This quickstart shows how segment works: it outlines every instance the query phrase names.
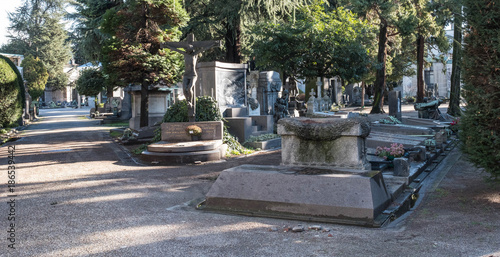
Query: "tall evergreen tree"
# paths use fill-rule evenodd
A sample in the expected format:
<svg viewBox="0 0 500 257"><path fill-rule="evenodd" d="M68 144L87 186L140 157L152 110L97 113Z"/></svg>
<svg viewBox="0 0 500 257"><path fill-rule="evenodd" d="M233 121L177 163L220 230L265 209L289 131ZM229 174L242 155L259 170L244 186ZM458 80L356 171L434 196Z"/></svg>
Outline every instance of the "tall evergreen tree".
<svg viewBox="0 0 500 257"><path fill-rule="evenodd" d="M141 114L140 127L148 126L148 87L156 83L170 84L178 81L181 77L182 61L181 55L167 49L160 49L160 43L167 41L177 41L180 33L178 26L187 23L188 16L178 0L129 0L123 4L107 11L101 24L103 32L110 36L106 42L103 52L103 64L104 72L114 84L121 86L125 86L129 84L141 84Z"/></svg>
<svg viewBox="0 0 500 257"><path fill-rule="evenodd" d="M43 95L44 90L49 76L47 70L44 65L39 58L35 58L31 55L27 55L24 59L21 64L23 68L24 78L26 81L29 93L33 100L36 100Z"/></svg>
<svg viewBox="0 0 500 257"><path fill-rule="evenodd" d="M102 32L100 28L105 12L124 3L123 0L75 0L72 4L76 11L76 12L69 17L75 21L75 27L73 35L74 39L74 53L82 59L82 62L101 62L103 58L102 52L105 41L109 38L108 34Z"/></svg>
<svg viewBox="0 0 500 257"><path fill-rule="evenodd" d="M9 14L10 24L9 30L11 31L9 44L5 48L9 48L10 44L13 48L17 48L17 53L25 55L30 55L41 60L47 69L49 76L47 85L55 89L59 89L65 86L67 81L67 77L63 70L65 64L69 62L71 55L70 47L67 41L68 36L61 21L65 13L64 6L66 0L25 0L23 4L17 8L15 12Z"/></svg>
<svg viewBox="0 0 500 257"><path fill-rule="evenodd" d="M464 86L464 95L467 105L463 116L460 121L460 138L463 142L463 149L472 162L482 167L495 178L500 179L500 61L500 15L500 6L496 0L464 0L464 10L467 27L464 39L463 72Z"/></svg>
<svg viewBox="0 0 500 257"><path fill-rule="evenodd" d="M462 0L452 0L456 3L453 6L453 26L454 30L453 47L452 71L451 78L450 100L448 109L447 113L453 116L461 116L460 100L461 96L461 74L462 48L462 28L463 24L462 5Z"/></svg>
<svg viewBox="0 0 500 257"><path fill-rule="evenodd" d="M447 52L449 48L448 42L444 32L444 23L440 23L436 17L437 15L436 4L437 2L426 0L412 0L411 5L407 5L404 12L400 13L400 24L399 26L404 33L413 33L416 37L416 42L417 78L417 102L423 102L425 95L424 69L425 63L425 58L430 51L427 49L430 44L437 46L441 52Z"/></svg>

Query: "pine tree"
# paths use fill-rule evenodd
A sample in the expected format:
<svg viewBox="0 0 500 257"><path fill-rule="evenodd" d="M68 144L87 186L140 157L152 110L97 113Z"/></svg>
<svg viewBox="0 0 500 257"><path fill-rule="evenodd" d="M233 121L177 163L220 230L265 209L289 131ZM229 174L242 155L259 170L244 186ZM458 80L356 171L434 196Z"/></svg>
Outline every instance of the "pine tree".
<svg viewBox="0 0 500 257"><path fill-rule="evenodd" d="M182 60L181 55L167 49L160 49L160 43L167 41L177 41L180 34L178 27L186 22L188 18L185 11L177 0L130 0L115 8L109 9L103 17L102 26L102 31L109 35L103 50L103 63L104 73L109 76L109 80L117 86L126 86L130 84L141 84L141 114L140 127L148 126L148 87L156 83L171 84L180 80L181 76Z"/></svg>
<svg viewBox="0 0 500 257"><path fill-rule="evenodd" d="M49 76L47 86L57 89L63 88L67 82L67 77L63 70L65 64L68 63L71 57L70 45L67 41L68 36L61 21L65 13L64 6L65 0L25 0L23 4L13 13L9 13L10 25L9 29L11 32L9 44L18 49L18 53L25 55L30 55L41 60L47 69Z"/></svg>

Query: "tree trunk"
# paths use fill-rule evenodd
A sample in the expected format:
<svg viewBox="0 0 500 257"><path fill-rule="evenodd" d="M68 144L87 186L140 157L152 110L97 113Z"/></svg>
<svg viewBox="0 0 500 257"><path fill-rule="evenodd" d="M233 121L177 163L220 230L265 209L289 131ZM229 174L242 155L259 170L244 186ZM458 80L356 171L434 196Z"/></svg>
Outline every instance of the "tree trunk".
<svg viewBox="0 0 500 257"><path fill-rule="evenodd" d="M141 86L141 94L140 119L140 127L146 127L149 125L148 118L148 104L149 100L148 93L148 84L147 82L143 82Z"/></svg>
<svg viewBox="0 0 500 257"><path fill-rule="evenodd" d="M225 40L226 52L226 56L225 58L227 62L234 63L240 63L241 61L241 37L240 39L241 31L240 22L238 18L233 25L229 24L226 25L226 33Z"/></svg>
<svg viewBox="0 0 500 257"><path fill-rule="evenodd" d="M108 99L112 99L110 98L113 97L113 86L111 85L107 85L106 88L106 95Z"/></svg>
<svg viewBox="0 0 500 257"><path fill-rule="evenodd" d="M372 109L370 113L372 114L381 113L385 113L383 106L383 98L384 92L386 85L386 66L387 52L386 48L387 44L387 22L383 19L380 26L378 47L377 62L382 65L376 72L376 78L374 86L374 100Z"/></svg>
<svg viewBox="0 0 500 257"><path fill-rule="evenodd" d="M423 36L419 34L417 40L417 93L417 97L416 101L417 103L421 103L424 101L424 97L425 87L423 70L424 68L424 53L425 47L424 45L425 41Z"/></svg>
<svg viewBox="0 0 500 257"><path fill-rule="evenodd" d="M451 82L450 101L447 113L452 116L461 116L460 101L460 87L461 69L460 64L462 56L462 31L461 6L460 8L460 12L455 14L454 21L454 31L453 52L452 67Z"/></svg>

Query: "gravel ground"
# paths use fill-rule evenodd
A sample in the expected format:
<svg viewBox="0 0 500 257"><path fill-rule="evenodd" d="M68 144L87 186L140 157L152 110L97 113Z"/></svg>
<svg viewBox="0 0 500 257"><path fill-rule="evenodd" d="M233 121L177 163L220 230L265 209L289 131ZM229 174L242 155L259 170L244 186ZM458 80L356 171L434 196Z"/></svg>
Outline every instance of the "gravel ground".
<svg viewBox="0 0 500 257"><path fill-rule="evenodd" d="M179 166L146 166L138 164L119 146L110 139L107 127L97 125L95 121L82 118L89 110L60 109L56 110L41 110L42 119L25 130L21 139L0 147L0 162L3 172L0 179L2 201L7 204L0 205L0 225L3 232L0 256L500 256L500 185L484 179L485 173L471 165L457 148L442 162L422 191L422 195L414 209L390 225L380 229L251 217L224 215L198 211L193 207L207 192L219 172L227 168L247 163L277 165L280 161L280 151L270 151L243 158L233 158L221 162ZM15 173L15 192L8 192L8 151L14 146ZM306 226L319 225L323 229L295 233L288 230L299 224ZM11 209L8 203L15 199L15 207ZM14 224L14 234L9 233L10 225Z"/></svg>

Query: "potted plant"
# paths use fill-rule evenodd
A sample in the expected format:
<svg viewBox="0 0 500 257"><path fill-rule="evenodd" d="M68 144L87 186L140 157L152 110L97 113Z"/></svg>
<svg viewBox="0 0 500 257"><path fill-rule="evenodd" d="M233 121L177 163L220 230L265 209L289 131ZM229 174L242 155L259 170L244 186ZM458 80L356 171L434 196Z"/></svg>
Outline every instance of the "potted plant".
<svg viewBox="0 0 500 257"><path fill-rule="evenodd" d="M395 158L404 156L405 152L404 150L404 146L401 144L393 143L390 148L378 146L375 153L378 156L383 158L388 161L393 161L394 159ZM392 164L388 165L392 167Z"/></svg>
<svg viewBox="0 0 500 257"><path fill-rule="evenodd" d="M191 125L187 127L186 128L186 133L191 136L192 141L197 141L199 140L202 133L202 129L199 126L195 125Z"/></svg>

